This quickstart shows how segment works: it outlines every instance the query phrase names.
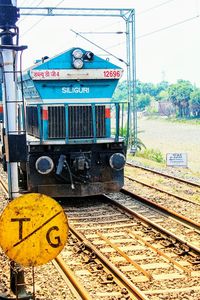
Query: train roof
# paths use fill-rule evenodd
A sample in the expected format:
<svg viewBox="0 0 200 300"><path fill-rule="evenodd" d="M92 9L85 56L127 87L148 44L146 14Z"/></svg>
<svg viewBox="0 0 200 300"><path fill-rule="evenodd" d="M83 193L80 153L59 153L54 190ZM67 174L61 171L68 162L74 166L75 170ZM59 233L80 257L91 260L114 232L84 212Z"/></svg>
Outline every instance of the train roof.
<svg viewBox="0 0 200 300"><path fill-rule="evenodd" d="M45 57L34 65L24 71L22 77L24 89L24 94L26 99L32 102L36 102L37 101L45 103L49 102L53 103L66 102L70 103L70 102L82 100L92 101L96 99L101 99L101 101L110 101L117 84L123 73L123 69L107 60L96 55L89 51L76 47L63 52L51 58Z"/></svg>
<svg viewBox="0 0 200 300"><path fill-rule="evenodd" d="M83 60L84 64L84 69L121 69L120 67L112 63L107 59L103 59L99 56L95 55L90 51L88 51L78 47L73 47L55 56L50 58L46 56L41 59L41 60L36 62L36 64L35 64L26 70L31 70L52 69L72 69L73 65L72 64L74 58L73 55L74 51L79 50L83 53L83 57L81 59ZM93 57L87 57L87 55L91 55Z"/></svg>

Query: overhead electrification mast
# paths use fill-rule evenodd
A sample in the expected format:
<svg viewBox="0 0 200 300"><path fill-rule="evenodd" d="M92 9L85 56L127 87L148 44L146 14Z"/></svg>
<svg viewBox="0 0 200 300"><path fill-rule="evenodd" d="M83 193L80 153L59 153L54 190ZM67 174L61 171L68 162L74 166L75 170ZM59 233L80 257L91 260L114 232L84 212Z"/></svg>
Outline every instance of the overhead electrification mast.
<svg viewBox="0 0 200 300"><path fill-rule="evenodd" d="M17 94L17 76L21 72L17 70L17 63L18 53L22 53L22 51L28 47L18 45L19 37L19 31L16 23L19 17L19 11L16 5L17 0L0 0L0 40L1 38L0 47L0 62L2 87L4 119L4 125L3 138L5 143L4 156L7 163L9 194L9 198L12 199L19 195L18 178L18 170L17 163L20 161L26 161L26 138L24 122L24 118L20 119L23 114L23 101L19 100Z"/></svg>
<svg viewBox="0 0 200 300"><path fill-rule="evenodd" d="M22 51L28 47L26 46L18 46L19 36L19 31L16 23L19 17L19 10L17 6L16 0L0 0L0 74L2 86L3 108L3 130L2 137L4 141L5 147L3 150L4 157L7 164L8 178L9 199L11 200L15 198L19 195L18 176L18 161L26 161L26 138L25 125L23 116L24 108L23 101L18 99L17 92L17 77L20 73L17 68L17 63L18 53L22 54ZM23 269L12 260L10 263L10 287L12 292L16 295L17 299L31 299L30 295L25 291L24 274ZM0 300L5 299L13 299L6 296L0 295Z"/></svg>

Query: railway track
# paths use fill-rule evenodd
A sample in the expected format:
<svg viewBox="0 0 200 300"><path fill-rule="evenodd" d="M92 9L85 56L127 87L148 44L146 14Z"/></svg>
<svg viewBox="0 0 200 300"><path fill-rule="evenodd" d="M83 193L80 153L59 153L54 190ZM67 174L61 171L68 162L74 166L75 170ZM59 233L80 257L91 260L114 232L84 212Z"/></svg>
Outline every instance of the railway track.
<svg viewBox="0 0 200 300"><path fill-rule="evenodd" d="M146 169L144 173L143 169L139 174L135 172L135 168L131 166L128 170L129 175L125 175L125 189L139 196L139 197L146 198L146 201L152 202L152 205L165 207L166 210L174 212L186 219L190 217L197 226L198 229L200 222L200 187L196 186L191 186L190 184L181 182L180 186L177 180L170 179L170 181L166 180L166 179L162 173L161 177L156 175L156 180L152 174L149 178L146 174ZM176 190L176 192L171 192L168 190Z"/></svg>
<svg viewBox="0 0 200 300"><path fill-rule="evenodd" d="M182 216L173 211L166 210L165 207L155 205L154 203L147 200L141 197L139 197L126 190L122 190L121 193L111 194L110 196L112 200L116 201L119 206L121 205L125 207L132 214L150 224L150 225L164 233L171 235L172 238L174 233L174 238L182 243L187 244L187 246L195 251L199 252L200 246L200 226L188 218L186 219Z"/></svg>
<svg viewBox="0 0 200 300"><path fill-rule="evenodd" d="M58 279L58 273L57 275L54 269L52 272L52 264L62 278L61 285L62 283L63 288L57 287L57 282L54 287L58 292L60 289L60 298L56 295L56 299L87 299L87 300L94 299L115 299L112 297L117 297L116 299L136 299L147 300L148 298L129 280L113 265L95 248L87 242L83 243L83 237L70 225L70 233L68 242L62 253L64 257L63 259L60 255L50 263L48 264L47 269L51 269L51 273ZM35 288L35 283L32 288L32 270L25 268L24 270L26 275L27 287L27 291L31 293L33 288L33 295L34 299L55 299L55 294L54 292L51 297L47 287L44 287L44 292ZM8 285L9 279L9 265L8 260L2 252L2 256L3 264L7 266L4 270L5 276L5 285L1 291L5 293L9 289ZM89 271L88 266L89 262L93 262L94 271ZM41 277L37 275L37 271L34 277L34 282L41 281ZM6 184L3 180L1 182L4 188L4 193L8 192ZM49 286L49 290L53 290L51 284ZM38 293L40 294L40 298L37 298ZM45 294L45 298L41 298L44 294ZM38 267L44 272L41 268L45 267ZM7 295L13 297L15 295ZM97 295L99 292L101 295Z"/></svg>
<svg viewBox="0 0 200 300"><path fill-rule="evenodd" d="M199 285L200 275L200 247L199 228L174 217L167 212L161 211L150 205L145 204L122 192L110 195L86 199L69 199L62 203L69 220L70 233L68 243L57 258L47 265L36 270L35 280L36 284L36 300L43 299L48 300L55 299L59 300L66 299L93 299L97 300L132 299L154 300L163 299L200 299L200 289ZM31 272L26 269L26 280L31 286ZM41 283L42 277L46 278L47 285ZM54 277L48 278L51 272Z"/></svg>
<svg viewBox="0 0 200 300"><path fill-rule="evenodd" d="M142 166L142 165L139 166L132 163L127 162L126 165L126 167L129 167L134 168L140 170L142 170L148 173L149 172L151 174L156 174L160 176L174 180L178 181L176 182L181 182L187 184L188 184L195 187L200 187L200 183L189 180L187 180L183 178L177 176L171 175L170 174L166 172L162 172L157 170Z"/></svg>
<svg viewBox="0 0 200 300"><path fill-rule="evenodd" d="M70 268L65 264L59 255L56 259L46 265L38 267L36 272L31 268L24 268L24 270L26 281L26 286L27 292L33 295L33 299L40 300L57 299L59 300L66 299L70 300L75 299L79 300L84 299L91 299L89 295L82 285L77 279ZM5 255L0 248L0 263L3 280L0 285L0 299L4 299L8 296L8 299L18 299L10 290L9 283L10 279L9 275L10 271L10 266L8 258ZM3 178L0 178L0 189L2 192L1 197L1 201L0 212L4 209L9 202L8 199L8 193L7 174L2 170L1 174ZM60 286L55 285L55 281L59 282ZM55 278L52 284L52 279L51 277ZM2 294L4 298L1 298Z"/></svg>
<svg viewBox="0 0 200 300"><path fill-rule="evenodd" d="M127 278L123 274L116 266L114 266L106 256L102 254L96 246L92 243L78 230L72 225L70 225L70 237L67 245L61 254L62 257L63 265L67 264L69 268L73 270L76 278L76 282L80 282L81 285L84 286L87 291L88 295L85 299L140 299L147 300L148 298Z"/></svg>
<svg viewBox="0 0 200 300"><path fill-rule="evenodd" d="M80 237L83 243L80 250L84 254L84 250L92 249L94 253L97 249L116 268L129 280L149 299L166 299L182 299L182 294L186 297L192 290L196 298L200 297L200 289L198 281L200 276L199 265L199 256L200 252L199 248L195 247L183 241L176 235L161 229L158 224L147 220L148 218L141 217L133 211L122 204L119 205L114 201L108 198L104 201L94 200L88 201L87 205L83 202L78 201L78 205L74 204L65 208L71 225L71 229L77 231L76 235ZM98 299L102 294L97 293L93 298ZM87 264L90 272L90 263ZM110 299L107 294L106 299ZM172 288L173 285L177 287Z"/></svg>

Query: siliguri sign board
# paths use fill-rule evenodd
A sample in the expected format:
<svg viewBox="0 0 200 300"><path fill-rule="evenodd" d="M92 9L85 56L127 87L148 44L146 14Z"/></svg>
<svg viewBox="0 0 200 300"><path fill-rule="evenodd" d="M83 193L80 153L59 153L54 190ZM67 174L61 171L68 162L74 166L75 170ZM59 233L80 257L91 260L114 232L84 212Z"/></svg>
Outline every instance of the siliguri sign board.
<svg viewBox="0 0 200 300"><path fill-rule="evenodd" d="M188 162L187 153L167 153L166 156L166 162L167 166L174 167L183 167L187 168L188 166Z"/></svg>

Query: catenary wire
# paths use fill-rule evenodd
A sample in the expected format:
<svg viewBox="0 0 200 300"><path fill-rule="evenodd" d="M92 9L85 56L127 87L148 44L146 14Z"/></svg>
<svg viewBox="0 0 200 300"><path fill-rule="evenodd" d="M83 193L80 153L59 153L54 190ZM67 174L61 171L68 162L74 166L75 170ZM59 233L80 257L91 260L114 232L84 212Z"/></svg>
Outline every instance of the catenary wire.
<svg viewBox="0 0 200 300"><path fill-rule="evenodd" d="M169 3L170 2L176 1L174 0L169 0L164 2L163 2L159 4L149 8L143 11L142 11L136 15L140 15L149 11L153 10ZM39 21L35 23L26 31L21 35L23 36L33 29L36 25L42 21L40 20L44 20L42 19L46 17L44 15ZM120 22L118 21L116 22L115 22L111 24L109 24L109 26L109 27L118 23ZM65 1L63 0L59 2L55 7L57 7L63 2ZM108 27L108 25L105 26L104 26L98 29L101 29L107 27ZM24 20L26 18L23 18L20 22ZM41 4L39 3L36 7L37 7ZM42 2L45 0L40 1Z"/></svg>
<svg viewBox="0 0 200 300"><path fill-rule="evenodd" d="M138 16L140 15L148 12L161 7L171 2L174 2L176 0L170 0L163 2L147 9L137 13L137 17Z"/></svg>
<svg viewBox="0 0 200 300"><path fill-rule="evenodd" d="M144 38L157 33L161 31L167 30L174 27L182 24L188 22L192 21L200 16L199 14L190 18L185 19L181 21L164 27L158 29L151 32L150 32L137 36L136 39ZM125 43L123 42L119 42L121 43L118 43L106 49L111 49L121 45Z"/></svg>
<svg viewBox="0 0 200 300"><path fill-rule="evenodd" d="M46 16L42 16L38 21L34 23L31 27L24 32L21 36L22 37L32 30L35 26L37 26L45 17L46 19ZM64 0L62 0L54 7L58 7L63 1L64 3ZM44 0L41 0L42 3Z"/></svg>
<svg viewBox="0 0 200 300"><path fill-rule="evenodd" d="M161 31L167 30L171 28L182 24L193 20L199 17L199 15L198 15L191 17L178 22L164 27L158 29L151 32L146 33L136 37L136 39L138 39L146 37L153 34L157 33Z"/></svg>
<svg viewBox="0 0 200 300"><path fill-rule="evenodd" d="M18 25L25 20L28 16L24 16L23 18L18 21ZM40 7L38 6L43 2L45 1L43 0L42 0L36 5L36 7ZM33 4L34 2L33 0L29 5ZM32 10L33 12L33 8L31 11L30 9L30 14Z"/></svg>

